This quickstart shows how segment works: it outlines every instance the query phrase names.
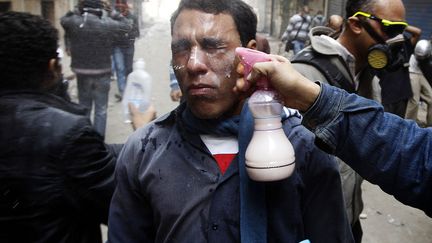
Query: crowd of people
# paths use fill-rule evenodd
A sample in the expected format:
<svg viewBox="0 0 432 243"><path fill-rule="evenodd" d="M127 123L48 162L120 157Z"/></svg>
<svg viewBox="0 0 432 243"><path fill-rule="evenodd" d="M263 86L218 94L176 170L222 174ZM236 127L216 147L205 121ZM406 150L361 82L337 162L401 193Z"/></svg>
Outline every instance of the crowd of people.
<svg viewBox="0 0 432 243"><path fill-rule="evenodd" d="M302 242L361 242L363 234L359 218L362 209L361 182L367 180L377 185L403 203L420 209L432 217L432 159L429 155L432 142L432 131L404 118L417 119L419 100L432 103L430 72L432 60L431 40L419 40L421 30L405 23L405 9L401 0L347 0L346 17L332 16L327 19L320 13L311 18L307 5L291 18L282 38L296 54L289 60L279 55L269 55L269 61L256 63L247 79L243 77L245 70L234 52L239 46L271 53L268 41L256 33L257 17L251 7L241 0L182 0L171 18L171 70L171 99L180 103L173 111L156 118L153 105L143 113L130 103L134 131L124 144L108 144L104 142L108 96L113 66L119 83L119 100L133 59L135 39L140 37L136 19L124 1L118 1L113 9L101 0L81 0L75 9L60 19L65 32L66 53L71 56L71 68L77 77L79 104L70 101L64 93L64 80L58 51L59 41L58 32L50 22L32 14L15 12L0 13L0 71L4 76L0 84L0 236L0 242L102 242L100 224L108 224L108 242ZM292 143L295 153L295 170L289 178L272 182L255 182L248 177L245 166L245 151L253 133L254 121L247 101L264 75L286 107L280 117L284 133ZM395 80L411 87L409 96L398 95L399 100L388 100L378 93L395 92L383 83ZM379 96L384 106L374 100ZM93 104L95 116L90 119ZM377 81L382 90L375 90Z"/></svg>
<svg viewBox="0 0 432 243"><path fill-rule="evenodd" d="M386 111L407 119L413 120L423 127L431 126L432 113L431 90L432 79L428 74L428 65L423 64L422 71L416 62L423 58L414 54L414 50L422 34L422 30L416 26L406 25L402 34L397 36L393 35L388 42L375 33L375 31L366 24L366 29L379 45L387 42L391 49L381 50L381 46L376 46L375 52L369 51L368 60L372 59L367 68L360 65L361 72L365 75L360 79L366 79L365 83L371 83L366 97L373 99L381 103ZM280 46L285 45L285 51L290 61L303 63L308 62L302 56L310 54L310 48L304 46L314 46L313 40L320 35L327 35L335 39L340 38L344 26L344 22L351 13L347 14L345 18L339 15L331 15L327 18L322 15L322 11L317 11L315 15L310 15L310 8L306 5L300 8L299 12L291 17L287 27L280 39ZM360 11L356 16L378 20L376 16ZM384 61L389 63L384 67L374 68L372 63L380 63ZM423 39L424 43L430 43L430 39ZM301 54L297 55L301 50L307 50ZM320 53L328 51L322 49ZM338 69L345 69L341 65ZM357 52L351 50L351 54ZM307 76L312 79L316 77ZM380 53L381 57L375 54ZM354 74L359 73L358 69ZM347 38L349 42L352 38ZM319 29L314 27L321 26Z"/></svg>

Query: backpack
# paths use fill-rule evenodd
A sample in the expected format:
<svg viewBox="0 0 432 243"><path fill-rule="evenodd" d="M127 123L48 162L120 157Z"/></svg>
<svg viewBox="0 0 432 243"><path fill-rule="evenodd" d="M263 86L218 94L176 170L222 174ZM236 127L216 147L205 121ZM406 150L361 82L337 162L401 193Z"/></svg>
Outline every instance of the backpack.
<svg viewBox="0 0 432 243"><path fill-rule="evenodd" d="M301 63L311 65L321 72L325 77L330 85L338 87L343 89L350 93L356 93L356 88L351 76L346 76L340 69L341 67L345 68L346 72L345 73L349 74L348 68L345 63L340 56L330 56L321 54L316 52L310 47L303 50L293 57L291 61L293 63Z"/></svg>

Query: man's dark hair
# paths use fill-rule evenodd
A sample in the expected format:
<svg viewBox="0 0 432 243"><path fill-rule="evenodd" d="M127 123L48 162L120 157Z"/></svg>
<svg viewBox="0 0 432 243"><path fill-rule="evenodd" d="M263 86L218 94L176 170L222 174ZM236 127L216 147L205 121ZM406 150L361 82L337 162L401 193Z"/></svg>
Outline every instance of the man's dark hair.
<svg viewBox="0 0 432 243"><path fill-rule="evenodd" d="M376 0L348 0L346 3L346 9L345 7L346 13L346 19L347 19L359 11L367 12L368 13L373 14L374 10L374 6L373 6L376 2Z"/></svg>
<svg viewBox="0 0 432 243"><path fill-rule="evenodd" d="M2 76L0 83L0 90L23 89L40 89L42 83L49 73L48 65L50 59L57 57L58 39L58 31L47 21L38 16L32 15L28 13L12 12L5 13L0 13L0 72Z"/></svg>
<svg viewBox="0 0 432 243"><path fill-rule="evenodd" d="M104 5L102 1L100 0L81 0L78 5L80 13L82 14L86 12L88 12L96 15L100 17L104 14L103 13L102 10L104 9Z"/></svg>
<svg viewBox="0 0 432 243"><path fill-rule="evenodd" d="M174 12L171 18L171 34L173 31L173 27L176 20L181 11L185 9L192 9L200 11L207 13L216 14L222 13L231 15L234 21L241 40L242 46L246 46L250 40L255 39L257 22L257 18L251 7L245 3L241 0L182 0L179 5L178 9Z"/></svg>

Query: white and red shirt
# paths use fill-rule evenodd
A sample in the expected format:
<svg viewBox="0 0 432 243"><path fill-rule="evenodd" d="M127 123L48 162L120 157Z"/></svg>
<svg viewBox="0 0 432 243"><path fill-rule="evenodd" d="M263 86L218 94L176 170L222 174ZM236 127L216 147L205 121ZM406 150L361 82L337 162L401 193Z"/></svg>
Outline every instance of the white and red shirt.
<svg viewBox="0 0 432 243"><path fill-rule="evenodd" d="M200 135L200 137L215 159L216 160L222 174L224 174L234 158L238 152L238 141L237 137L231 136L233 137L225 137L209 135Z"/></svg>

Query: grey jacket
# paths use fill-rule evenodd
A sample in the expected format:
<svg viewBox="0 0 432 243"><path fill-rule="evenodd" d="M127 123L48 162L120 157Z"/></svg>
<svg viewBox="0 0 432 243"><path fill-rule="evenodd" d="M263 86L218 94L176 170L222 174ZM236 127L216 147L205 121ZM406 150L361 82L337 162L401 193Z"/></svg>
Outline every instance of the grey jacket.
<svg viewBox="0 0 432 243"><path fill-rule="evenodd" d="M342 75L349 79L356 88L356 93L364 97L371 99L375 99L375 96L372 82L375 76L366 68L356 75L355 72L355 58L343 47L329 41L330 36L334 31L327 27L319 26L314 28L309 32L309 36L311 44L303 50L311 50L322 55L328 56L328 60L337 66ZM317 69L314 66L301 63L294 63L294 68L309 79L314 81L318 80L322 82L329 83L325 76ZM297 59L295 55L292 59L293 60ZM328 38L323 37L322 35L328 36ZM301 56L301 53L297 54Z"/></svg>
<svg viewBox="0 0 432 243"><path fill-rule="evenodd" d="M355 79L354 66L355 61L352 55L344 48L338 45L322 35L328 35L332 33L332 29L325 27L315 27L310 31L309 36L312 44L304 49L311 49L316 52L323 55L328 56L328 60L336 65L340 71L344 76L349 78L353 85L359 87L358 83ZM354 224L359 218L359 216L363 208L363 204L361 196L361 188L362 178L345 163L341 160L337 159L339 163L342 185L347 213L351 224ZM309 79L315 81L320 81L325 83L329 83L325 76L316 68L314 66L303 63L292 63L296 70ZM292 58L295 60L296 56Z"/></svg>

